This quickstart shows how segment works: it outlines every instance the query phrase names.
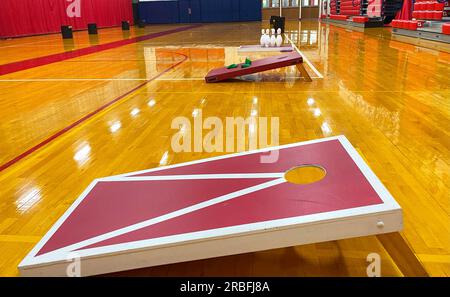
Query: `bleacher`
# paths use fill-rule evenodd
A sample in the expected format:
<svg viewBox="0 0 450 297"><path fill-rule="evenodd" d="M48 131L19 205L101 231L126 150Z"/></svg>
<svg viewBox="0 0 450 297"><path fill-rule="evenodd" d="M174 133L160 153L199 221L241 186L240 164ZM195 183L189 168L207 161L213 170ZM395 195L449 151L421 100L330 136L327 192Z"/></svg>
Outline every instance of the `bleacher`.
<svg viewBox="0 0 450 297"><path fill-rule="evenodd" d="M382 23L380 22L380 18L370 18L367 14L368 3L369 4L368 0L330 0L330 12L329 19L340 22L347 22L350 24L354 23L356 25L361 24L363 25L369 22L378 21L378 26L382 26ZM374 9L380 9L382 8L376 7ZM323 19L327 16L322 16Z"/></svg>
<svg viewBox="0 0 450 297"><path fill-rule="evenodd" d="M413 19L420 20L442 20L443 18L445 3L440 3L436 1L431 1L417 0L414 4L414 9L412 15Z"/></svg>
<svg viewBox="0 0 450 297"><path fill-rule="evenodd" d="M420 0L416 0L413 7L412 20L392 20L392 27L401 29L410 30L419 30L421 29L431 31L436 33L440 33L448 35L450 34L450 19L448 16L448 11L450 11L449 3L448 1L444 2Z"/></svg>

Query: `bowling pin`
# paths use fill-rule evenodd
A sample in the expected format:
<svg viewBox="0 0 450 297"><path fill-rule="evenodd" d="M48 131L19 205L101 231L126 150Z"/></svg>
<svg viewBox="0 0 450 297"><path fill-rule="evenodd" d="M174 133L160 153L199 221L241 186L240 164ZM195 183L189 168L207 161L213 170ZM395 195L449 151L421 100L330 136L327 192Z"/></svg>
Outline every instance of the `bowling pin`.
<svg viewBox="0 0 450 297"><path fill-rule="evenodd" d="M260 44L262 47L265 45L265 31L263 28L261 31Z"/></svg>
<svg viewBox="0 0 450 297"><path fill-rule="evenodd" d="M270 44L271 47L274 47L276 44L276 42L275 29L271 29Z"/></svg>
<svg viewBox="0 0 450 297"><path fill-rule="evenodd" d="M276 45L278 47L280 47L283 42L283 39L281 35L281 30L279 27L277 30Z"/></svg>
<svg viewBox="0 0 450 297"><path fill-rule="evenodd" d="M265 47L269 47L270 43L270 35L269 37L270 32L269 29L266 29L265 40Z"/></svg>

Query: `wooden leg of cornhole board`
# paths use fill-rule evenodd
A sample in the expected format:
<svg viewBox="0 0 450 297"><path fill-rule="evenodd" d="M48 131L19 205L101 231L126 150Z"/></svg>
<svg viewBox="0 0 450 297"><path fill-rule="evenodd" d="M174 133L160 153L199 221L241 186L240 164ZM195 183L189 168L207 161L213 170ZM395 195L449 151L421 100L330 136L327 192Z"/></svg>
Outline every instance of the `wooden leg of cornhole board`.
<svg viewBox="0 0 450 297"><path fill-rule="evenodd" d="M304 67L302 63L296 64L297 68L301 74L305 81L310 82L312 82L312 80L310 76Z"/></svg>

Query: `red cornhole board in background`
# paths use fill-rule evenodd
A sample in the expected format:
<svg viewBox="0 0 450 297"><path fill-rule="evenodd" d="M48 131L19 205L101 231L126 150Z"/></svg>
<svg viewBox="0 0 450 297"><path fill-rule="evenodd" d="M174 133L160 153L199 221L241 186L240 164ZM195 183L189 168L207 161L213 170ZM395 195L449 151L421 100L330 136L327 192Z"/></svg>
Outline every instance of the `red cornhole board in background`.
<svg viewBox="0 0 450 297"><path fill-rule="evenodd" d="M209 71L205 78L207 83L217 82L236 77L265 71L278 68L289 66L296 65L300 72L304 75L307 80L310 80L310 78L306 71L301 64L303 63L303 58L298 52L294 51L294 52L265 58L253 61L251 65L245 69L240 66L244 63L239 64L237 68L228 69L225 67L217 68Z"/></svg>
<svg viewBox="0 0 450 297"><path fill-rule="evenodd" d="M85 276L166 264L340 239L399 231L402 227L402 215L400 207L375 175L344 136L333 137L222 156L115 176L95 180L65 213L19 265L21 274L27 276L64 276L70 262L66 261L75 257L81 260L80 273ZM286 171L297 166L314 164L327 170L325 177L318 182L302 185L288 183L284 176Z"/></svg>

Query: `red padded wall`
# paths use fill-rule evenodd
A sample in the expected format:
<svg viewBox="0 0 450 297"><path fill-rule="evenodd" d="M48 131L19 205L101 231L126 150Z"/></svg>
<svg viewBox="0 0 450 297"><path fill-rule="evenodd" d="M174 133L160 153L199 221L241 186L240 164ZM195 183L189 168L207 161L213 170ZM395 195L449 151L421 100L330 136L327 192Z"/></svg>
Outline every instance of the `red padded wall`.
<svg viewBox="0 0 450 297"><path fill-rule="evenodd" d="M98 27L108 27L120 25L122 20L133 21L132 0L19 0L0 0L0 37L11 37L59 32L61 25L72 25L74 30L82 29L86 29L88 23L96 23ZM80 2L80 17L69 17L66 12L68 7L74 1Z"/></svg>

